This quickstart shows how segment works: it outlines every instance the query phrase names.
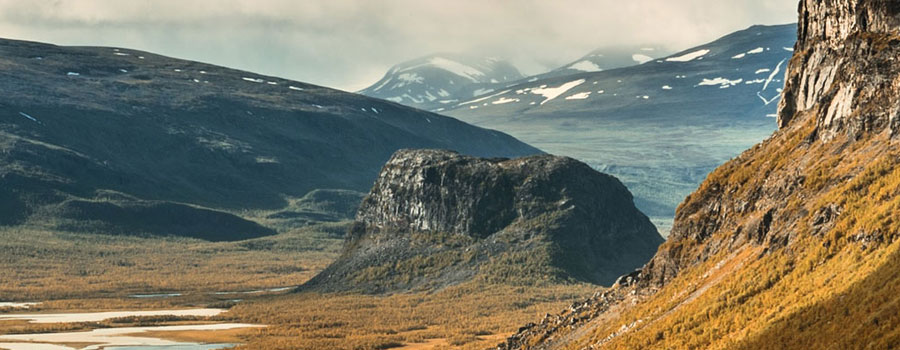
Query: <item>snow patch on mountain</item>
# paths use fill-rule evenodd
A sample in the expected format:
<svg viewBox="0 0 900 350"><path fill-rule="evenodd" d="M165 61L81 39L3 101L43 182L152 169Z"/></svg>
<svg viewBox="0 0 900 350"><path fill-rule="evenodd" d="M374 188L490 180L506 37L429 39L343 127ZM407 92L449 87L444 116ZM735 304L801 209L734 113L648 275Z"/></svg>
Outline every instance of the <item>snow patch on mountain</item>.
<svg viewBox="0 0 900 350"><path fill-rule="evenodd" d="M632 54L632 59L636 62L640 64L643 64L652 61L653 59L652 57L642 54L634 54L633 56Z"/></svg>
<svg viewBox="0 0 900 350"><path fill-rule="evenodd" d="M540 103L542 105L550 101L555 99L573 88L578 86L584 83L586 79L579 79L581 80L572 81L561 85L561 86L552 88L544 87L532 89L531 92L534 94L541 95L546 99Z"/></svg>
<svg viewBox="0 0 900 350"><path fill-rule="evenodd" d="M603 69L593 62L587 60L583 60L569 66L567 67L570 69L588 72L593 72L602 71Z"/></svg>
<svg viewBox="0 0 900 350"><path fill-rule="evenodd" d="M679 56L667 58L666 61L669 62L687 62L702 58L704 56L710 53L710 50L706 49L703 49L696 51Z"/></svg>

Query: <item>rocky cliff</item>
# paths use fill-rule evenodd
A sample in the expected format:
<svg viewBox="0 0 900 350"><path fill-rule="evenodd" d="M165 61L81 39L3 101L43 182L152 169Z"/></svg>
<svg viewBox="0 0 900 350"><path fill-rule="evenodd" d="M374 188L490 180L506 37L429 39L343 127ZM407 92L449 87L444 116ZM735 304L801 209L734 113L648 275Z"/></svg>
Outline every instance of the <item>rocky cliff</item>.
<svg viewBox="0 0 900 350"><path fill-rule="evenodd" d="M490 282L582 281L610 285L617 276L640 265L650 257L662 240L650 221L634 207L631 194L617 179L595 171L586 165L570 158L543 155L510 160L474 158L447 151L421 150L404 150L396 153L384 167L369 195L363 201L343 255L339 260L307 284L305 288L321 290L361 290L374 293L401 290L434 288L475 279Z"/></svg>
<svg viewBox="0 0 900 350"><path fill-rule="evenodd" d="M805 0L800 3L799 39L789 68L778 120L780 128L772 137L714 171L701 186L680 205L671 235L646 266L620 279L616 286L560 313L527 326L500 347L506 349L588 348L593 349L729 349L892 348L898 346L900 319L897 312L900 251L896 238L900 228L900 152L897 141L900 83L900 2L879 0Z"/></svg>

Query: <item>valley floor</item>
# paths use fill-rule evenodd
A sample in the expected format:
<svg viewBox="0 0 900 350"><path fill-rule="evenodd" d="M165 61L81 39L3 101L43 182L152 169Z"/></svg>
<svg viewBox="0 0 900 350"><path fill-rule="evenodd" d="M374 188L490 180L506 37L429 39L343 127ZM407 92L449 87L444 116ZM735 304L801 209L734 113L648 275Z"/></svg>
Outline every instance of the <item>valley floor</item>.
<svg viewBox="0 0 900 350"><path fill-rule="evenodd" d="M247 349L482 349L496 345L524 324L538 319L548 312L558 311L600 289L592 285L553 285L527 286L467 284L430 292L383 295L294 293L289 290L306 281L330 263L339 253L346 224L322 224L267 237L244 241L214 243L184 238L145 238L52 232L17 228L0 231L0 302L37 302L26 309L0 305L0 314L40 312L45 313L202 308L227 308L229 312L210 318L128 318L116 321L32 324L19 320L0 320L0 334L11 334L82 331L112 327L167 326L189 323L225 322L268 325L264 328L217 331L162 332L153 336L179 341L242 344ZM66 344L80 349L91 344Z"/></svg>

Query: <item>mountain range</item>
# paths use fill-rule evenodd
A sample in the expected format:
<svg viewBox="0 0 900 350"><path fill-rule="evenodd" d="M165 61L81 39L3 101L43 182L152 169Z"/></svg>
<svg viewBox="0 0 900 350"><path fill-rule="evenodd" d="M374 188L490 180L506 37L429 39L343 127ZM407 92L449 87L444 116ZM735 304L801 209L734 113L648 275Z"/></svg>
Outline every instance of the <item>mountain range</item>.
<svg viewBox="0 0 900 350"><path fill-rule="evenodd" d="M623 68L528 80L446 108L440 112L476 125L504 131L549 153L570 156L621 179L635 195L638 207L650 216L663 231L668 231L676 207L714 168L770 134L775 128L775 116L786 66L792 54L797 25L755 26L670 56Z"/></svg>

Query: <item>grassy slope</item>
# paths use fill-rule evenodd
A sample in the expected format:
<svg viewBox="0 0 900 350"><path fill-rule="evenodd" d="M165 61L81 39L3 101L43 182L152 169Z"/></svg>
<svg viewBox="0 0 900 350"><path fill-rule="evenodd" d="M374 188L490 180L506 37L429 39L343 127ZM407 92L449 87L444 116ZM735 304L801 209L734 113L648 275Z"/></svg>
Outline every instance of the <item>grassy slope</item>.
<svg viewBox="0 0 900 350"><path fill-rule="evenodd" d="M897 215L900 210L900 154L883 133L853 142L841 139L805 145L805 138L813 130L813 120L807 116L805 122L798 121L787 131L779 134L714 172L697 193L703 193L714 186L733 191L729 195L752 195L751 191L790 173L802 177L800 195L788 197L770 230L787 239L787 246L769 250L757 245L745 245L738 251L725 250L680 272L676 278L657 293L633 307L627 307L611 320L595 323L589 335L568 346L572 349L603 342L607 349L732 349L792 348L813 349L892 348L898 344L897 287L900 283L896 267L900 244L894 241L900 225ZM757 218L751 214L739 214L734 223L716 230L712 239L701 242L686 239L664 244L660 251L703 251L707 242L726 239ZM835 204L843 210L825 230L816 225L817 212ZM694 197L682 204L682 211L701 204L705 199ZM802 156L787 156L799 152Z"/></svg>

